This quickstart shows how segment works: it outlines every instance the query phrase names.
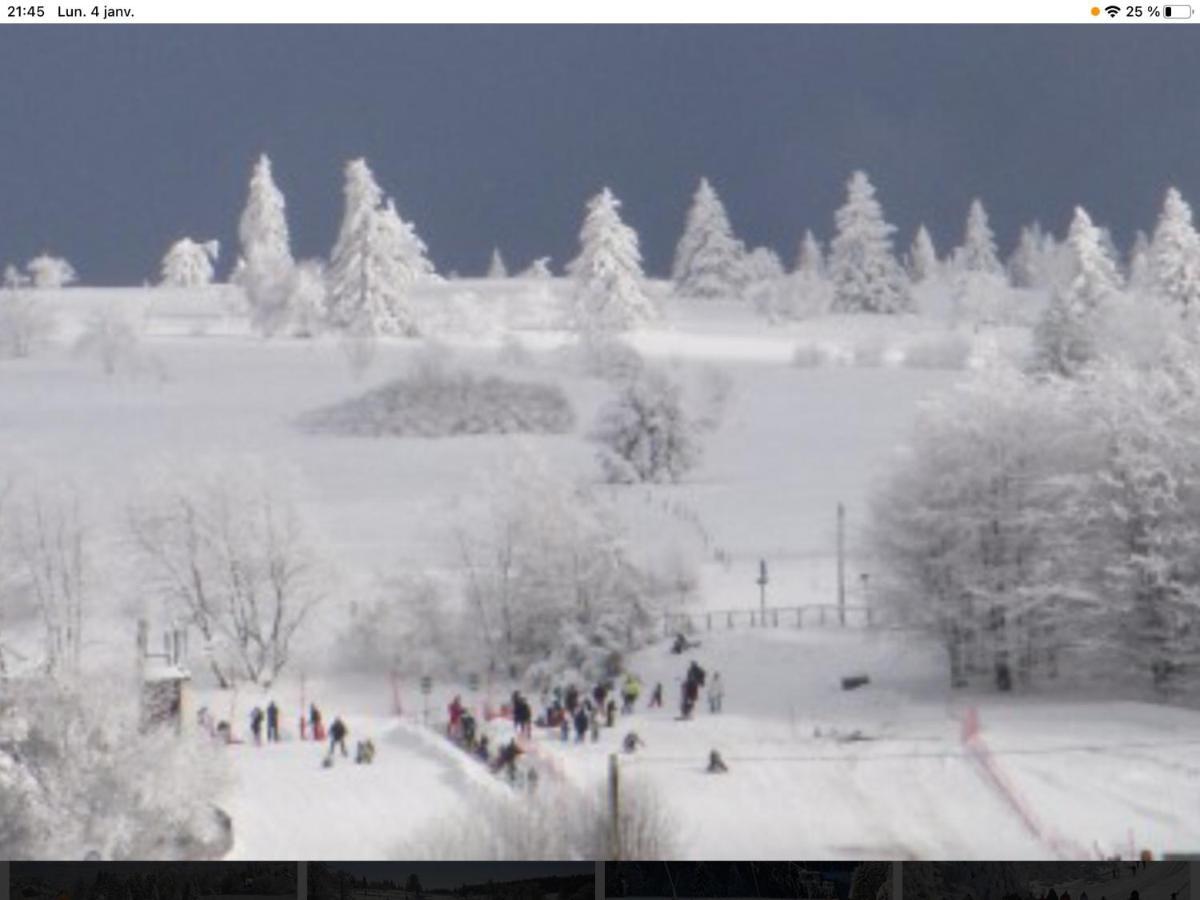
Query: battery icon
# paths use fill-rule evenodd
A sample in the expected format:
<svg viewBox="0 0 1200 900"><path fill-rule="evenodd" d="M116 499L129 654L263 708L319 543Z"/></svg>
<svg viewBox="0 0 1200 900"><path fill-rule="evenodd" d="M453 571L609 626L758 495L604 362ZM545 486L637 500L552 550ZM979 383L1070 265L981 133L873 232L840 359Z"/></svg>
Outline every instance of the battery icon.
<svg viewBox="0 0 1200 900"><path fill-rule="evenodd" d="M1163 14L1165 18L1182 19L1187 19L1192 17L1192 7L1189 5L1180 5L1175 5L1163 6Z"/></svg>

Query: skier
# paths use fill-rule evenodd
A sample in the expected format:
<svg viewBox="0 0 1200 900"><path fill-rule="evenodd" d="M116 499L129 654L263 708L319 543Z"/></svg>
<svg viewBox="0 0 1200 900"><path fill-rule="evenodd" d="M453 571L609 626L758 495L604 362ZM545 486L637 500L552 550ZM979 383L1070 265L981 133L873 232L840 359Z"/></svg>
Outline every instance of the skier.
<svg viewBox="0 0 1200 900"><path fill-rule="evenodd" d="M268 705L266 713L267 731L267 738L268 742L279 742L279 708L272 699Z"/></svg>
<svg viewBox="0 0 1200 900"><path fill-rule="evenodd" d="M261 745L262 731L264 716L262 709L256 706L251 712L250 717L251 728L256 745Z"/></svg>
<svg viewBox="0 0 1200 900"><path fill-rule="evenodd" d="M724 689L722 680L719 672L714 672L711 682L708 687L708 696L710 711L715 714L721 712Z"/></svg>
<svg viewBox="0 0 1200 900"><path fill-rule="evenodd" d="M707 769L707 773L724 773L728 772L728 767L724 760L716 749L712 749L710 753Z"/></svg>
<svg viewBox="0 0 1200 900"><path fill-rule="evenodd" d="M622 686L622 714L628 715L634 711L634 706L641 690L641 686L637 678L631 673L627 673Z"/></svg>
<svg viewBox="0 0 1200 900"><path fill-rule="evenodd" d="M580 707L575 714L574 718L574 722L576 733L576 742L579 743L583 742L587 733L589 724L589 719L588 714L585 708Z"/></svg>
<svg viewBox="0 0 1200 900"><path fill-rule="evenodd" d="M649 705L648 703L649 708L662 707L663 703L663 690L661 682L657 682L653 690Z"/></svg>
<svg viewBox="0 0 1200 900"><path fill-rule="evenodd" d="M332 761L335 748L340 748L341 752L344 757L348 757L348 753L345 741L348 734L348 728L340 717L335 717L329 731L330 737L330 745L328 758Z"/></svg>
<svg viewBox="0 0 1200 900"><path fill-rule="evenodd" d="M644 746L644 742L637 733L631 731L625 735L622 743L623 751L627 754L634 753L640 746Z"/></svg>

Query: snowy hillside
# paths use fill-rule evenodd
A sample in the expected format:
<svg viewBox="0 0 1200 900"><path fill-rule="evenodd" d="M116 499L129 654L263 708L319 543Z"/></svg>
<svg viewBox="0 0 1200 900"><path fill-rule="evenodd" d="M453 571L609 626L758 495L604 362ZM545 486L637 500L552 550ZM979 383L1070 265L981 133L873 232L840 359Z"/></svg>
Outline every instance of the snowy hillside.
<svg viewBox="0 0 1200 900"><path fill-rule="evenodd" d="M1190 761L1200 740L1200 714L1183 709L1048 691L1013 697L949 690L943 651L915 633L807 618L798 630L786 609L836 602L836 509L846 508L848 602L871 607L874 566L863 541L869 494L911 432L917 406L964 378L976 353L1023 353L1028 333L1019 327L960 332L933 318L827 317L772 326L721 300L698 308L669 301L662 320L634 331L628 343L682 384L690 412L714 416L698 467L678 484L598 485L595 491L616 512L634 558L674 558L697 572L666 608L691 614L701 646L682 659L655 642L625 660L646 686L637 711L579 746L537 729L522 763L542 772L539 802L553 803L558 789L599 797L609 759L634 730L646 745L620 762L626 784L652 797L673 830L672 853L682 858L970 858L1129 853L1130 841L1162 851L1200 846L1200 772ZM514 686L530 691L540 712L538 689L497 677L473 691L465 676L486 671L482 658L452 665L421 648L382 648L391 661L367 673L346 634L377 580L430 572L451 585L466 578L460 534L514 452L513 437L393 438L318 434L296 426L305 412L347 401L424 365L556 386L568 398L577 424L565 433L520 437L562 478L598 481L591 424L614 390L580 355L551 313L561 307L563 284L477 281L434 283L414 293L447 323L436 342L383 338L360 379L336 339L265 341L249 334L236 292L215 288L188 291L69 289L52 294L60 329L56 343L29 359L0 361L0 439L3 461L23 479L50 472L77 485L109 560L85 637L92 657L124 658L137 614L161 623L164 611L149 598L112 591L128 561L127 503L162 473L250 455L292 473L300 509L317 527L321 549L335 562L335 588L297 638L288 667L271 688L215 686L196 636L192 655L198 705L230 723L239 742L222 750L233 771L217 802L233 818L234 858L471 856L473 811L525 804L510 787L444 739L445 707L454 694L498 707ZM110 376L67 346L95 312L115 304L145 316L139 366ZM373 765L320 767L324 749L296 739L303 707L314 702L349 725L349 745L370 737L378 751ZM676 721L683 666L691 655L727 683L724 713ZM250 709L273 699L282 706L282 743L253 747L246 722ZM904 362L915 343L964 341L971 352L949 367ZM785 612L778 628L748 628L748 614L758 608L760 559L769 566L766 603ZM973 715L1005 780L1000 787L961 738ZM7 625L10 643L37 633L37 620L16 616ZM728 774L706 775L704 764L714 748L728 761ZM644 708L654 683L664 685L665 709ZM505 719L488 725L495 745L512 734ZM867 687L843 692L843 676L869 675ZM513 847L484 842L477 854L511 854ZM428 700L416 688L425 671L436 677ZM825 347L816 365L796 348ZM446 844L457 833L466 849Z"/></svg>

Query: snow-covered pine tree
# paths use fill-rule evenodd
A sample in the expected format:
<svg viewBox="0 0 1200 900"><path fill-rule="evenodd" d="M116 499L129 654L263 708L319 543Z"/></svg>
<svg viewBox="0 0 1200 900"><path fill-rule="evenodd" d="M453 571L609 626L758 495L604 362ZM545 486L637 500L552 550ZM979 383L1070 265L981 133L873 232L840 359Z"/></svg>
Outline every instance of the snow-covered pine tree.
<svg viewBox="0 0 1200 900"><path fill-rule="evenodd" d="M294 263L290 247L290 236L286 217L284 196L273 180L270 158L263 153L256 163L250 179L246 205L240 218L238 231L241 248L241 258L235 278L244 287L255 324L266 333L271 333L281 326L287 318L287 306Z"/></svg>
<svg viewBox="0 0 1200 900"><path fill-rule="evenodd" d="M741 242L735 237L724 206L707 179L702 178L693 198L682 235L676 249L672 271L676 296L701 299L738 298L747 282L747 275L743 268L744 248Z"/></svg>
<svg viewBox="0 0 1200 900"><path fill-rule="evenodd" d="M1009 278L1014 287L1023 288L1045 287L1045 263L1043 258L1046 245L1046 237L1038 221L1022 227L1017 246L1009 259L1007 267Z"/></svg>
<svg viewBox="0 0 1200 900"><path fill-rule="evenodd" d="M529 266L518 274L517 278L525 278L537 280L547 280L553 278L553 273L550 267L551 257L541 257L532 261Z"/></svg>
<svg viewBox="0 0 1200 900"><path fill-rule="evenodd" d="M415 335L419 332L415 314L407 300L407 290L410 284L433 275L433 268L425 254L425 246L411 225L400 217L391 200L383 202L383 195L364 159L356 159L347 164L345 189L346 211L329 267L329 321L337 327L352 330L358 335Z"/></svg>
<svg viewBox="0 0 1200 900"><path fill-rule="evenodd" d="M1082 207L1077 207L1069 230L1067 245L1072 255L1074 275L1068 284L1055 290L1046 309L1034 330L1034 366L1036 370L1064 376L1073 376L1096 357L1097 350L1095 344L1101 319L1107 312L1107 307L1120 290L1120 277L1113 262L1106 254L1101 243L1100 232Z"/></svg>
<svg viewBox="0 0 1200 900"><path fill-rule="evenodd" d="M357 311L362 304L362 283L361 274L364 244L371 229L371 220L383 204L383 193L365 159L351 160L346 166L344 190L345 208L338 236L330 255L330 264L326 274L330 282L328 319L335 327L346 328L357 318Z"/></svg>
<svg viewBox="0 0 1200 900"><path fill-rule="evenodd" d="M953 254L954 266L961 272L992 274L1000 274L1003 270L998 257L994 235L990 227L986 211L980 199L974 199L969 208L965 229L963 243Z"/></svg>
<svg viewBox="0 0 1200 900"><path fill-rule="evenodd" d="M161 284L170 287L196 287L210 284L214 276L214 266L219 254L219 243L215 240L200 243L186 237L173 244L164 256L161 266Z"/></svg>
<svg viewBox="0 0 1200 900"><path fill-rule="evenodd" d="M940 270L940 265L932 238L925 225L921 224L916 232L909 252L908 265L908 272L913 282L922 283L934 278Z"/></svg>
<svg viewBox="0 0 1200 900"><path fill-rule="evenodd" d="M802 274L817 277L824 277L826 270L826 262L824 252L820 243L810 229L806 229L801 241L793 272L795 274Z"/></svg>
<svg viewBox="0 0 1200 900"><path fill-rule="evenodd" d="M1153 274L1151 262L1151 243L1145 231L1138 229L1129 252L1129 264L1128 285L1132 292L1141 293L1153 288Z"/></svg>
<svg viewBox="0 0 1200 900"><path fill-rule="evenodd" d="M26 263L25 269L28 274L33 287L39 289L58 289L77 282L78 278L76 271L69 261L64 258L52 256L48 253L43 253Z"/></svg>
<svg viewBox="0 0 1200 900"><path fill-rule="evenodd" d="M1150 260L1155 287L1164 298L1177 303L1184 312L1189 312L1200 303L1200 237L1193 225L1192 210L1177 189L1172 187L1167 192L1151 245Z"/></svg>
<svg viewBox="0 0 1200 900"><path fill-rule="evenodd" d="M508 271L504 260L498 247L493 249L486 277L490 279L504 279L508 277Z"/></svg>
<svg viewBox="0 0 1200 900"><path fill-rule="evenodd" d="M829 271L833 286L833 310L837 312L864 313L901 313L911 311L913 306L909 283L893 253L892 238L895 228L884 220L882 208L875 196L875 190L864 171L856 171L847 182L847 201L835 214L837 233L830 246Z"/></svg>
<svg viewBox="0 0 1200 900"><path fill-rule="evenodd" d="M324 329L327 308L326 301L327 289L323 263L319 260L314 259L297 262L292 283L289 301L289 334L298 337L314 337Z"/></svg>
<svg viewBox="0 0 1200 900"><path fill-rule="evenodd" d="M581 253L568 265L568 271L575 278L574 309L575 326L585 335L596 335L627 330L655 317L656 311L645 290L637 232L620 219L620 201L606 187L588 203L586 216L580 234Z"/></svg>

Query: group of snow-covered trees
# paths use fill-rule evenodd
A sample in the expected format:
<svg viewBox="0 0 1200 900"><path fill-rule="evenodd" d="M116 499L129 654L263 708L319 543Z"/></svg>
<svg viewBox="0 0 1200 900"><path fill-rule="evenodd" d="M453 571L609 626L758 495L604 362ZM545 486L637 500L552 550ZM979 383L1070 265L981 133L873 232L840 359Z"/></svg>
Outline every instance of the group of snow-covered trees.
<svg viewBox="0 0 1200 900"><path fill-rule="evenodd" d="M385 197L365 159L350 160L345 169L345 212L328 264L318 259L296 261L293 256L284 195L275 182L269 157L262 155L254 167L238 229L240 254L230 279L244 290L252 324L259 333L309 337L328 327L363 339L383 335L416 335L421 329L407 292L414 283L436 277L425 246L412 225L399 215L394 200ZM174 287L197 287L212 283L219 250L217 241L199 242L185 236L170 247L162 260L161 283Z"/></svg>
<svg viewBox="0 0 1200 900"><path fill-rule="evenodd" d="M997 364L921 414L908 452L874 502L873 545L884 573L884 595L904 620L937 636L946 646L952 682L962 684L979 674L1003 688L1064 676L1128 685L1140 682L1167 696L1200 685L1200 563L1195 552L1200 524L1200 349L1191 336L1174 338L1160 364L1140 368L1118 359L1102 359L1067 376L1024 372Z"/></svg>

